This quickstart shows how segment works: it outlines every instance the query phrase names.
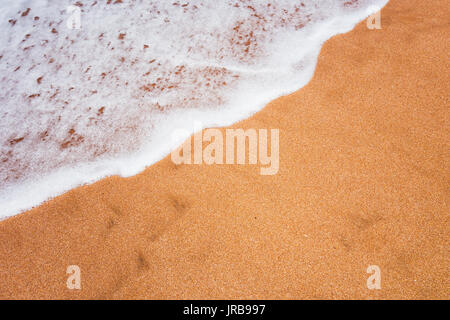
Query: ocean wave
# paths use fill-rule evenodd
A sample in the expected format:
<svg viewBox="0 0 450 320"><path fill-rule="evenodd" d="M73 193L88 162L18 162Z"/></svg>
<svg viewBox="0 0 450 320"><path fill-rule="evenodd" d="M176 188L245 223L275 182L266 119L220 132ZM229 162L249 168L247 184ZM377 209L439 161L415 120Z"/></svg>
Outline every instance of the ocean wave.
<svg viewBox="0 0 450 320"><path fill-rule="evenodd" d="M271 100L301 88L311 79L322 43L334 35L349 31L376 8L384 6L388 0L285 0L267 1L245 0L151 1L113 0L103 1L22 0L12 2L0 0L0 70L1 74L0 115L0 218L17 214L75 187L113 175L129 176L136 174L165 156L182 141L169 141L174 129L191 129L193 123L201 122L204 127L229 125L255 113Z"/></svg>

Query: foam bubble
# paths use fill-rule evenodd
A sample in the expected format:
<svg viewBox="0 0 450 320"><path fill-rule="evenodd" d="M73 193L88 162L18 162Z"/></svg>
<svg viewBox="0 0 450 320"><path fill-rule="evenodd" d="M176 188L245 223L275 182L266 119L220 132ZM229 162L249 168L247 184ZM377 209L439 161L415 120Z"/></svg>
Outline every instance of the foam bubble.
<svg viewBox="0 0 450 320"><path fill-rule="evenodd" d="M1 88L0 103L0 217L10 216L39 204L74 187L112 175L130 176L136 174L168 154L176 145L170 142L171 133L178 128L192 128L192 123L200 121L205 126L224 126L250 116L275 97L295 91L305 85L312 76L321 46L331 36L348 31L369 14L368 7L385 5L388 0L288 0L266 1L247 0L149 1L116 1L21 0L0 3L0 84ZM69 27L68 21L76 23L79 14L80 29Z"/></svg>

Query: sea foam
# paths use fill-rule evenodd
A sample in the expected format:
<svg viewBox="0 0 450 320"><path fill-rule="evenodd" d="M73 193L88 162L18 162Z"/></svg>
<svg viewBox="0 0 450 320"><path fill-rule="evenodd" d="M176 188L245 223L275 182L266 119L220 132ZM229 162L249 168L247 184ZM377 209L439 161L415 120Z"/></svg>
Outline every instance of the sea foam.
<svg viewBox="0 0 450 320"><path fill-rule="evenodd" d="M385 5L388 0L276 0L272 1L238 0L157 1L127 0L70 1L66 0L0 0L0 104L0 218L17 214L77 186L93 182L110 175L132 176L164 157L186 137L172 140L171 135L175 129L192 129L194 123L201 122L203 127L224 126L250 116L271 100L299 89L311 79L322 43L334 35L350 31L357 23Z"/></svg>

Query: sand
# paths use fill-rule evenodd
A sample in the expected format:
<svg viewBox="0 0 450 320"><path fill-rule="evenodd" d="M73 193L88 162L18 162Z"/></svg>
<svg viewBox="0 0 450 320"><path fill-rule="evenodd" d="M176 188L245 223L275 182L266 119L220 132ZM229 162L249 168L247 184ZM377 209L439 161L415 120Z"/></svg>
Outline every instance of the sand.
<svg viewBox="0 0 450 320"><path fill-rule="evenodd" d="M448 1L392 0L382 12L382 30L369 30L363 21L350 33L334 37L324 45L313 80L304 88L293 94L277 99L251 118L235 124L234 128L278 128L280 132L280 169L276 176L261 176L258 165L176 165L166 158L139 175L129 178L112 177L71 191L25 213L0 222L0 298L67 299L93 298L204 299L449 299L449 140L449 23L450 8ZM366 285L368 265L378 265L381 270L381 290L369 290ZM77 264L81 270L81 290L68 290L66 267Z"/></svg>

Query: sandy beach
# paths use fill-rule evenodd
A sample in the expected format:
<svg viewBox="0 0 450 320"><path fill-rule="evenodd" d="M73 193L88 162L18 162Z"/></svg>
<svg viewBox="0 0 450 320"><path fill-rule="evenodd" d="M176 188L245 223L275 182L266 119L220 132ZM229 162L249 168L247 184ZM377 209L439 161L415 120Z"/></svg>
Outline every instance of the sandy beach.
<svg viewBox="0 0 450 320"><path fill-rule="evenodd" d="M249 119L234 124L232 128L279 129L280 147L279 172L270 176L259 175L259 167L250 165L175 165L169 156L137 175L129 178L112 177L72 190L29 211L0 222L0 299L450 299L449 207L450 156L449 105L449 25L450 7L448 1L391 0L381 13L382 29L369 30L364 20L351 32L333 37L322 48L314 77L308 85L295 93L275 100ZM68 290L66 268L76 264L81 270L81 290ZM366 269L372 265L379 266L381 271L381 290L368 290Z"/></svg>

